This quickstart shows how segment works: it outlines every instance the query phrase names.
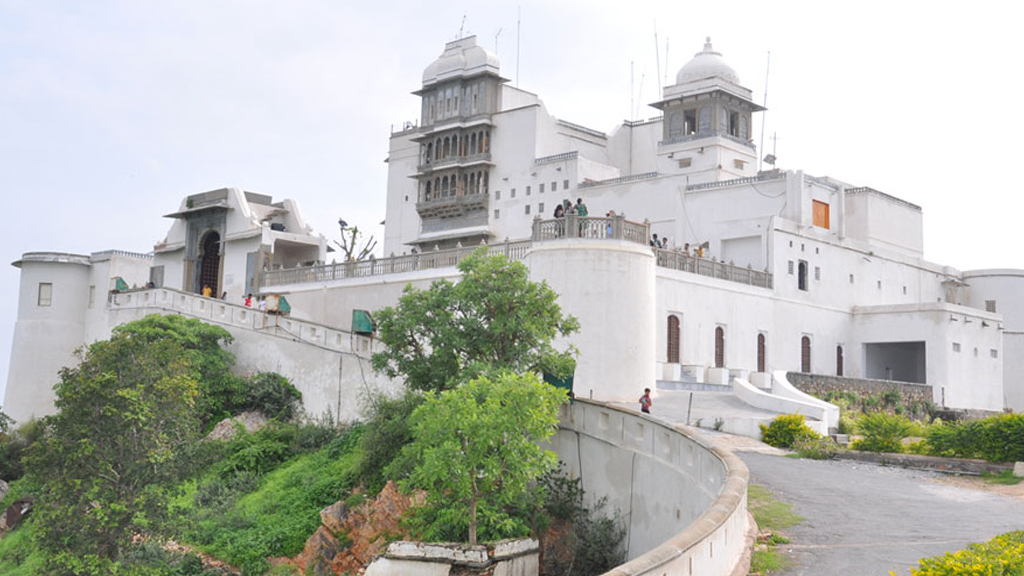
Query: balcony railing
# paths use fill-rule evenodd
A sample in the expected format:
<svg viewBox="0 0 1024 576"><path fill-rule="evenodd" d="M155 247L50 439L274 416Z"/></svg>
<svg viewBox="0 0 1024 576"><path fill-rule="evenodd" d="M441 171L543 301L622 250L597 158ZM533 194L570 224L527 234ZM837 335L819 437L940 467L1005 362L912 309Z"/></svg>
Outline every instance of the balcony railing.
<svg viewBox="0 0 1024 576"><path fill-rule="evenodd" d="M647 244L649 240L649 222L639 223L626 220L621 214L609 217L581 217L572 213L565 217L545 220L538 216L533 220L532 235L532 241L545 241L566 238L611 239L622 239L641 244Z"/></svg>
<svg viewBox="0 0 1024 576"><path fill-rule="evenodd" d="M773 275L766 271L753 270L750 266L745 268L713 259L701 258L679 251L664 249L656 249L657 266L693 273L703 276L716 278L769 289L773 289Z"/></svg>
<svg viewBox="0 0 1024 576"><path fill-rule="evenodd" d="M462 246L452 249L436 250L419 253L384 258L269 271L263 273L261 287L265 287L307 283L321 283L329 281L451 267L456 265L480 246ZM522 260L532 243L528 240L492 244L487 246L488 254L502 254L512 260Z"/></svg>
<svg viewBox="0 0 1024 576"><path fill-rule="evenodd" d="M370 260L337 263L264 272L261 277L261 285L264 289L276 286L313 283L325 283L330 281L454 267L480 246L460 246L455 248ZM640 223L626 220L622 215L607 217L582 217L570 215L559 219L534 218L531 239L486 245L488 254L501 254L512 260L523 260L534 243L569 238L606 239L619 239L647 246L650 236L650 225L646 222ZM657 266L713 278L769 289L773 289L773 275L768 272L695 256L674 250L654 249Z"/></svg>
<svg viewBox="0 0 1024 576"><path fill-rule="evenodd" d="M491 162L491 152L479 153L459 156L454 155L421 164L417 167L419 172L425 172L433 170L437 170L448 167L467 165L480 162Z"/></svg>

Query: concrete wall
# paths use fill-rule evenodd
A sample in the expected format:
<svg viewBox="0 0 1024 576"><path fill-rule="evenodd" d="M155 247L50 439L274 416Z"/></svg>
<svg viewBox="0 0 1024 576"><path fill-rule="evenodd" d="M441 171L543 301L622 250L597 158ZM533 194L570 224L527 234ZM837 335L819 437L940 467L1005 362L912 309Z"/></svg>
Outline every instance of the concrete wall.
<svg viewBox="0 0 1024 576"><path fill-rule="evenodd" d="M844 392L851 391L866 394L880 394L894 390L898 391L903 398L912 401L932 401L933 395L932 386L902 382L831 376L815 374L804 374L796 372L790 372L785 375L790 383L806 393L821 396L829 392Z"/></svg>
<svg viewBox="0 0 1024 576"><path fill-rule="evenodd" d="M743 553L747 528L746 491L748 476L746 466L732 454L712 447L689 435L684 428L665 424L638 413L596 402L578 400L563 409L561 427L553 442L553 447L573 477L581 477L588 498L595 500L607 496L610 510L616 510L628 524L627 563L612 570L609 574L651 575L680 574L725 575L734 569Z"/></svg>
<svg viewBox="0 0 1024 576"><path fill-rule="evenodd" d="M401 391L401 384L374 373L368 359L379 345L369 338L310 322L263 313L242 306L169 289L155 289L118 294L114 296L108 320L108 328L152 314L178 314L199 319L226 329L235 339L226 349L235 355L235 371L241 374L272 370L288 378L303 395L302 405L311 416L319 416L328 411L339 422L355 420L363 413L366 402L380 395L390 395Z"/></svg>
<svg viewBox="0 0 1024 576"><path fill-rule="evenodd" d="M631 400L656 380L654 359L655 265L653 252L646 246L621 240L570 239L560 241L535 243L526 258L531 280L545 282L559 295L558 302L564 313L574 315L580 321L580 331L567 339L579 349L574 384L575 395L606 400ZM555 343L560 347L566 343Z"/></svg>

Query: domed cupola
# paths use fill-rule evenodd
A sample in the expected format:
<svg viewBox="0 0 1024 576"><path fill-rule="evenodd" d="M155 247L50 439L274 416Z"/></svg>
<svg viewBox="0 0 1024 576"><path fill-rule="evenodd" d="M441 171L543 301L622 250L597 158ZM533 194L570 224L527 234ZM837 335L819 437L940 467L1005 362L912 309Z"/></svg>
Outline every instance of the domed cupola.
<svg viewBox="0 0 1024 576"><path fill-rule="evenodd" d="M423 83L424 87L449 78L472 76L484 73L498 74L500 66L498 57L477 44L475 36L470 36L447 43L444 51L440 57L425 68L423 75Z"/></svg>
<svg viewBox="0 0 1024 576"><path fill-rule="evenodd" d="M718 77L722 78L736 84L740 84L739 76L733 68L727 64L721 54L713 50L711 39L707 37L702 51L697 53L693 58L678 71L676 78L676 83L681 84L694 81Z"/></svg>

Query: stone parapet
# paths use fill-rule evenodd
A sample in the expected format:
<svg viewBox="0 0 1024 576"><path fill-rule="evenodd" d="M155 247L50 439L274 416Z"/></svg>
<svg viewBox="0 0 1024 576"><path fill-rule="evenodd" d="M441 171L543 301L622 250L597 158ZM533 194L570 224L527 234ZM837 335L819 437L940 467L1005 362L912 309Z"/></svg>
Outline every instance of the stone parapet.
<svg viewBox="0 0 1024 576"><path fill-rule="evenodd" d="M916 401L931 402L934 396L931 385L894 381L844 377L794 372L788 372L786 376L790 383L801 391L822 398L827 392L856 392L864 394L879 394L896 390L907 401Z"/></svg>

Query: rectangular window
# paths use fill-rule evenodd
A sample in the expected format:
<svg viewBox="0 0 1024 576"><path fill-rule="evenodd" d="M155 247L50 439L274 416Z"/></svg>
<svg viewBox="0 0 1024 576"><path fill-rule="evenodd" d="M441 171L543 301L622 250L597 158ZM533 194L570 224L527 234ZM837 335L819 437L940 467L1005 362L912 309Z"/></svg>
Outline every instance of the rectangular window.
<svg viewBox="0 0 1024 576"><path fill-rule="evenodd" d="M854 282L854 276L855 275L851 274L849 276L849 283L853 284Z"/></svg>
<svg viewBox="0 0 1024 576"><path fill-rule="evenodd" d="M88 308L92 308L95 302L95 285L90 285L88 295Z"/></svg>
<svg viewBox="0 0 1024 576"><path fill-rule="evenodd" d="M960 343L956 342L953 342L952 345L953 352L958 353L961 351L961 347Z"/></svg>
<svg viewBox="0 0 1024 576"><path fill-rule="evenodd" d="M524 208L525 210L525 214L529 215L531 211L531 206L530 204L526 204Z"/></svg>
<svg viewBox="0 0 1024 576"><path fill-rule="evenodd" d="M501 196L501 192L500 190L496 190L495 193L495 200L500 200Z"/></svg>
<svg viewBox="0 0 1024 576"><path fill-rule="evenodd" d="M513 187L510 191L510 198L515 198L516 196L516 189L514 188Z"/></svg>
<svg viewBox="0 0 1024 576"><path fill-rule="evenodd" d="M679 168L686 168L690 167L692 163L692 159L690 158L683 158L678 160L678 164Z"/></svg>
<svg viewBox="0 0 1024 576"><path fill-rule="evenodd" d="M880 290L882 289L882 284L881 280L878 280L877 283L877 289Z"/></svg>
<svg viewBox="0 0 1024 576"><path fill-rule="evenodd" d="M903 286L902 289L903 294L906 295L907 293L907 287L905 286Z"/></svg>
<svg viewBox="0 0 1024 576"><path fill-rule="evenodd" d="M544 193L545 191L545 186L542 182L540 185L539 183L539 193Z"/></svg>
<svg viewBox="0 0 1024 576"><path fill-rule="evenodd" d="M556 181L552 181L551 184L551 191L553 192L557 191L557 183Z"/></svg>
<svg viewBox="0 0 1024 576"><path fill-rule="evenodd" d="M538 206L538 213L543 214L544 210L544 203L539 203Z"/></svg>
<svg viewBox="0 0 1024 576"><path fill-rule="evenodd" d="M985 311L992 313L996 313L997 309L995 300L985 300Z"/></svg>
<svg viewBox="0 0 1024 576"><path fill-rule="evenodd" d="M49 307L52 303L52 283L39 283L38 290L38 297L37 304L41 307Z"/></svg>
<svg viewBox="0 0 1024 576"><path fill-rule="evenodd" d="M567 179L563 180L563 188L566 190L570 189L569 188L569 181L570 180Z"/></svg>
<svg viewBox="0 0 1024 576"><path fill-rule="evenodd" d="M794 272L794 262L792 261L788 261L788 274L793 276Z"/></svg>
<svg viewBox="0 0 1024 576"><path fill-rule="evenodd" d="M820 227L826 229L830 229L830 209L829 204L817 200L813 200L813 226Z"/></svg>
<svg viewBox="0 0 1024 576"><path fill-rule="evenodd" d="M742 160L738 159L734 159L734 168L742 170L745 166L746 162Z"/></svg>
<svg viewBox="0 0 1024 576"><path fill-rule="evenodd" d="M499 209L495 209L494 212L494 219L499 219L500 217L500 211Z"/></svg>
<svg viewBox="0 0 1024 576"><path fill-rule="evenodd" d="M814 270L814 278L816 281L820 281L820 267L816 266Z"/></svg>
<svg viewBox="0 0 1024 576"><path fill-rule="evenodd" d="M530 196L531 194L531 186L527 185L525 191L526 196Z"/></svg>
<svg viewBox="0 0 1024 576"><path fill-rule="evenodd" d="M998 358L998 350L994 349L991 349L990 351L990 355L992 359Z"/></svg>

